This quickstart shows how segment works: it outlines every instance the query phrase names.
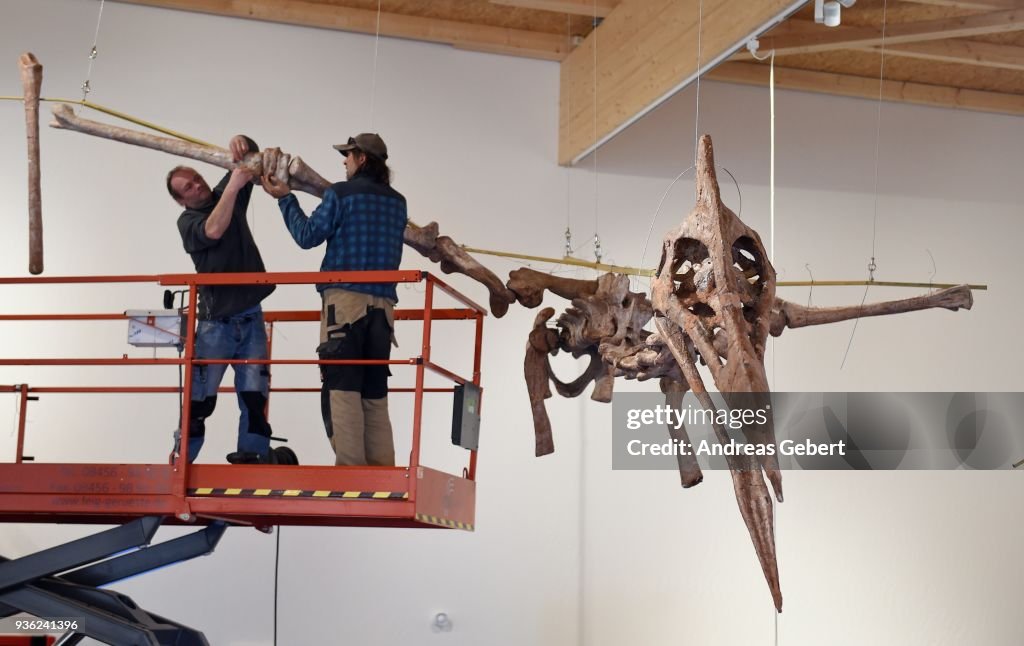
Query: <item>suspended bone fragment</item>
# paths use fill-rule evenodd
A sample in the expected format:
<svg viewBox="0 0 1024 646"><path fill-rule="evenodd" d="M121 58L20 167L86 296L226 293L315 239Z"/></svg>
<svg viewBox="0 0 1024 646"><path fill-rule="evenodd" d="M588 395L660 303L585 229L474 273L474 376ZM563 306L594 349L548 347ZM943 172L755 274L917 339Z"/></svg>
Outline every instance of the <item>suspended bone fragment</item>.
<svg viewBox="0 0 1024 646"><path fill-rule="evenodd" d="M703 475L694 453L690 452L678 451L676 457L682 488L688 488L694 486L703 481ZM688 389L687 385L683 382L664 377L660 380L660 386L666 397L666 404L676 411L682 411L683 398ZM670 422L667 426L671 438L678 445L690 446L691 444L685 425L680 422L678 426Z"/></svg>
<svg viewBox="0 0 1024 646"><path fill-rule="evenodd" d="M29 272L35 276L43 272L43 235L41 205L41 180L39 126L39 107L43 67L32 53L26 52L19 57L19 67L23 90L23 97L26 125L28 158Z"/></svg>
<svg viewBox="0 0 1024 646"><path fill-rule="evenodd" d="M557 333L547 328L546 323L554 314L554 308L545 308L536 315L533 328L529 335L524 363L524 372L534 425L535 435L535 456L551 454L554 450L552 429L544 401L552 396L548 381L549 375L548 354L557 350Z"/></svg>

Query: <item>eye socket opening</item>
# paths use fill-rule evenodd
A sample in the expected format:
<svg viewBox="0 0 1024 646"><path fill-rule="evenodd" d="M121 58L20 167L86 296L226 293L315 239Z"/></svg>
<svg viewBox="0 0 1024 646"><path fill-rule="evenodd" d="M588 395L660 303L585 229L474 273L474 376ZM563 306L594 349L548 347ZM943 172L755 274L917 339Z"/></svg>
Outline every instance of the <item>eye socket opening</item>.
<svg viewBox="0 0 1024 646"><path fill-rule="evenodd" d="M754 288L756 295L760 295L765 285L765 265L762 250L757 242L749 236L741 236L732 244L732 253L733 267L741 273L746 282Z"/></svg>
<svg viewBox="0 0 1024 646"><path fill-rule="evenodd" d="M686 237L681 237L673 242L671 261L669 268L672 273L675 295L682 297L693 293L697 290L694 283L695 267L703 264L709 257L708 249L701 241ZM660 268L664 269L667 261L664 252Z"/></svg>

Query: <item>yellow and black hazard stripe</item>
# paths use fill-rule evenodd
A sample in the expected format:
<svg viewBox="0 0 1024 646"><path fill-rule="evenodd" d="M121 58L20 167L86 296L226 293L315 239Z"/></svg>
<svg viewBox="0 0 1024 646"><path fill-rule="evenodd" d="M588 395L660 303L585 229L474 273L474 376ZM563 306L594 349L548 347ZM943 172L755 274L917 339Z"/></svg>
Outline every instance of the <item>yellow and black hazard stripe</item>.
<svg viewBox="0 0 1024 646"><path fill-rule="evenodd" d="M417 513L415 517L417 521L438 526L469 531L474 531L474 525L470 523L465 523L441 517L432 516L427 514Z"/></svg>
<svg viewBox="0 0 1024 646"><path fill-rule="evenodd" d="M330 499L390 500L400 500L408 498L408 492L400 491L344 491L288 489L284 490L276 489L210 488L195 488L187 490L189 496L224 496L257 497L307 498Z"/></svg>

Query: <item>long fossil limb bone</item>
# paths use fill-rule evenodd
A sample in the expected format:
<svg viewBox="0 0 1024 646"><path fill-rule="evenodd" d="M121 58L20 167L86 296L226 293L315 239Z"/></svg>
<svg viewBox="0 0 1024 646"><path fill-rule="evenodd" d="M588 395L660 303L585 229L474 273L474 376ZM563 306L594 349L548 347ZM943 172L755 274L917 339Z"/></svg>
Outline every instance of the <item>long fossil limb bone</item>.
<svg viewBox="0 0 1024 646"><path fill-rule="evenodd" d="M19 57L19 65L22 84L27 136L28 152L29 237L29 272L35 275L43 272L43 241L41 203L39 125L39 103L42 79L42 66L33 54L26 52Z"/></svg>
<svg viewBox="0 0 1024 646"><path fill-rule="evenodd" d="M246 168L258 176L263 174L264 153L250 153L237 165L233 160L229 150L217 147L208 146L178 139L149 134L81 118L67 104L58 104L53 109L54 120L50 125L55 128L65 129L155 150L207 163L226 169L233 169L239 166ZM321 197L331 183L313 170L296 155L289 159L288 174L292 188Z"/></svg>
<svg viewBox="0 0 1024 646"><path fill-rule="evenodd" d="M298 156L289 156L276 149L269 149L259 153L250 153L237 165L232 161L230 152L224 149L171 138L158 136L80 118L67 104L54 106L52 127L69 130L144 147L204 162L227 169L232 169L239 165L247 168L257 176L262 175L265 171L287 179L291 188L321 197L331 183L307 165ZM405 243L424 256L439 264L445 273L461 273L481 283L489 290L491 312L498 317L502 317L515 299L513 294L495 274L474 259L449 237L439 236L436 222L420 227L409 222L404 237Z"/></svg>
<svg viewBox="0 0 1024 646"><path fill-rule="evenodd" d="M853 306L828 307L814 308L804 306L777 298L772 311L770 329L772 336L779 336L787 328L794 328L840 322L857 318L903 313L932 308L943 308L955 311L961 308L970 310L974 302L970 288L964 284L917 297Z"/></svg>

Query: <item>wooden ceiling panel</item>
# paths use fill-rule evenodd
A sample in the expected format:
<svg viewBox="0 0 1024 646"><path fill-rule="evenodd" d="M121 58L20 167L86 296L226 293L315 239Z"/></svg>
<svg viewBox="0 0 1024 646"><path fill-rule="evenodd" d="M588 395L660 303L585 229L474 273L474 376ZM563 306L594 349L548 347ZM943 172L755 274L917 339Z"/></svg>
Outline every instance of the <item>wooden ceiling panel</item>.
<svg viewBox="0 0 1024 646"><path fill-rule="evenodd" d="M592 20L585 16L511 6L491 2L487 0L379 0L382 13L407 15L430 19L460 22L553 34L567 35L570 20L574 34L586 35L591 30ZM314 0L321 4L377 11L378 0Z"/></svg>
<svg viewBox="0 0 1024 646"><path fill-rule="evenodd" d="M913 2L906 1L902 2L890 1L888 8L884 13L886 23L890 26L907 23L928 21L992 13L992 11L960 8L942 5L916 4L926 0L917 0ZM883 0L859 0L852 8L842 10L842 27L881 28L883 15ZM807 25L827 33L830 28L813 23L813 5L809 5L789 19L764 35L768 36L789 35L796 33L807 33ZM1000 44L1024 46L1024 32L1017 32L989 34L972 37L972 39ZM1000 1L1008 4L1004 9L1013 8L1009 3L1017 3L1024 9L1024 0L988 0L994 3ZM955 0L934 0L938 2L955 2Z"/></svg>
<svg viewBox="0 0 1024 646"><path fill-rule="evenodd" d="M1024 47L1024 31L1020 32L1014 32L999 34L992 34L982 37L978 37L975 39L996 44L1010 45Z"/></svg>
<svg viewBox="0 0 1024 646"><path fill-rule="evenodd" d="M931 6L960 8L980 10L994 10L1024 8L1024 0L905 0L908 2Z"/></svg>
<svg viewBox="0 0 1024 646"><path fill-rule="evenodd" d="M911 22L929 20L984 13L989 10L968 9L946 6L936 6L891 0L857 0L856 4L849 8L841 8L842 25L859 26L877 26L881 24L883 12L886 17L886 21L892 23ZM813 2L809 2L804 8L794 15L793 19L813 22L814 10Z"/></svg>
<svg viewBox="0 0 1024 646"><path fill-rule="evenodd" d="M559 33L492 24L496 12L521 12L526 10L493 6L485 0L442 0L436 1L411 0L383 2L379 15L375 0L247 0L117 0L127 3L319 28L370 34L379 31L380 35L454 45L461 48L561 61L572 47L568 32ZM466 15L463 11L474 4L479 11L478 16L489 16L489 22L470 22L463 19ZM442 10L455 11L453 18L437 17ZM510 20L509 25L522 23Z"/></svg>
<svg viewBox="0 0 1024 646"><path fill-rule="evenodd" d="M883 73L883 79L895 81L907 81L931 85L959 87L969 89L1018 94L1024 94L1024 75L1020 71L953 64L935 61L926 61L886 55ZM841 51L824 54L810 54L786 57L784 66L788 68L828 72L863 77L878 80L882 55L872 52ZM776 58L776 66L780 65L781 59Z"/></svg>
<svg viewBox="0 0 1024 646"><path fill-rule="evenodd" d="M619 4L619 0L490 0L491 3L496 4L548 11L552 12L602 18L608 15Z"/></svg>
<svg viewBox="0 0 1024 646"><path fill-rule="evenodd" d="M946 86L886 80L882 84L882 96L883 100L947 108L1024 116L1024 95L982 91ZM788 68L777 68L775 74L776 85L781 88L876 100L879 96L879 82L877 77L873 78ZM768 81L768 66L741 62L727 62L709 73L708 79L760 86L765 86Z"/></svg>

